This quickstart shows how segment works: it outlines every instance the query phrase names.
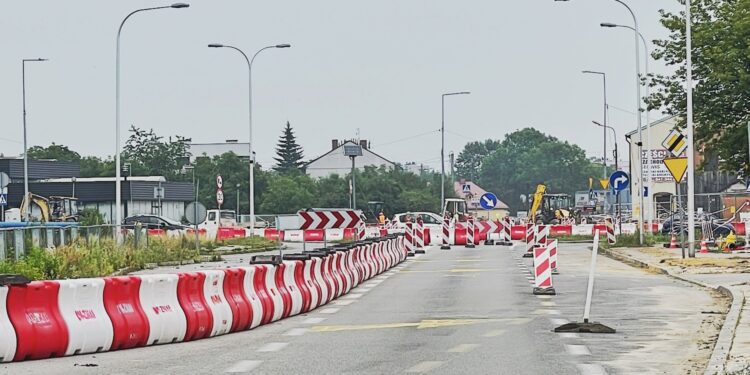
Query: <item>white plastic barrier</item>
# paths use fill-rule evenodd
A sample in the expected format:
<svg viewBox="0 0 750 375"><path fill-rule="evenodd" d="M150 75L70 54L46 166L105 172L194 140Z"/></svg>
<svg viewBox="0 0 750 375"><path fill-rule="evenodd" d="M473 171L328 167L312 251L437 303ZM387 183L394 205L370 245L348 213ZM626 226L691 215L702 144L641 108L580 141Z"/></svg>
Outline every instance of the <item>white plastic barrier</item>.
<svg viewBox="0 0 750 375"><path fill-rule="evenodd" d="M304 236L304 232L301 230L285 230L284 233L283 241L286 242L303 242Z"/></svg>
<svg viewBox="0 0 750 375"><path fill-rule="evenodd" d="M339 271L341 275L343 280L343 284L344 288L343 287L342 295L348 293L352 288L352 278L349 272L347 271L348 267L348 252L338 251L337 250L337 254L339 254L338 263Z"/></svg>
<svg viewBox="0 0 750 375"><path fill-rule="evenodd" d="M366 227L365 236L365 238L377 238L381 236L379 227Z"/></svg>
<svg viewBox="0 0 750 375"><path fill-rule="evenodd" d="M17 340L15 331L9 319L7 311L7 303L8 287L2 286L0 290L0 362L8 362L13 360L16 350Z"/></svg>
<svg viewBox="0 0 750 375"><path fill-rule="evenodd" d="M576 225L572 226L572 235L576 235L591 236L593 235L593 229L594 225L592 224L579 224L581 225Z"/></svg>
<svg viewBox="0 0 750 375"><path fill-rule="evenodd" d="M319 258L319 262L317 263L313 269L314 273L313 276L317 281L321 289L321 293L319 305L323 305L332 300L333 286L329 287L328 281L324 275L325 272L332 257L328 255L322 258Z"/></svg>
<svg viewBox="0 0 750 375"><path fill-rule="evenodd" d="M104 279L76 279L59 281L60 287L58 297L58 302L61 315L67 327L69 336L65 355L70 355L108 351L112 343L114 334L112 323L104 307L103 301Z"/></svg>
<svg viewBox="0 0 750 375"><path fill-rule="evenodd" d="M257 294L255 289L254 278L256 270L255 265L250 267L243 267L245 274L243 282L244 291L252 309L252 319L249 328L251 329L260 325L264 312L261 300Z"/></svg>
<svg viewBox="0 0 750 375"><path fill-rule="evenodd" d="M635 223L623 223L622 225L621 223L622 229L622 233L619 234L635 234L635 233L637 229L637 224ZM615 228L619 231L620 227L616 225Z"/></svg>
<svg viewBox="0 0 750 375"><path fill-rule="evenodd" d="M265 286L272 300L274 307L274 312L271 321L276 321L282 318L284 307L284 302L275 280L276 275L277 267L272 265L258 265L258 266L267 268L265 281L266 285Z"/></svg>
<svg viewBox="0 0 750 375"><path fill-rule="evenodd" d="M206 302L212 314L213 323L210 336L214 336L229 333L232 325L233 317L231 308L226 299L223 288L225 275L224 271L214 270L202 272L206 275L203 291Z"/></svg>
<svg viewBox="0 0 750 375"><path fill-rule="evenodd" d="M351 287L350 289L354 288L359 285L359 271L356 266L355 259L355 255L358 250L355 248L346 251L346 256L347 266L350 270L352 279L351 280Z"/></svg>
<svg viewBox="0 0 750 375"><path fill-rule="evenodd" d="M303 297L295 278L296 269L299 264L298 261L283 261L286 267L285 267L283 276L284 282L291 297L292 304L289 316L294 316L299 314L302 308L303 302Z"/></svg>
<svg viewBox="0 0 750 375"><path fill-rule="evenodd" d="M177 299L177 292L178 276L174 274L167 274L163 275L141 275L141 284L139 296L141 305L148 318L149 324L149 332L148 345L163 344L182 341L185 335L187 326L186 316Z"/></svg>
<svg viewBox="0 0 750 375"><path fill-rule="evenodd" d="M344 229L338 228L332 228L326 230L326 240L329 241L342 241L344 238Z"/></svg>
<svg viewBox="0 0 750 375"><path fill-rule="evenodd" d="M303 273L305 282L310 292L311 300L309 310L313 310L321 304L321 293L318 292L322 289L318 282L314 277L314 269L317 268L322 259L313 257L308 261L304 261L304 266Z"/></svg>

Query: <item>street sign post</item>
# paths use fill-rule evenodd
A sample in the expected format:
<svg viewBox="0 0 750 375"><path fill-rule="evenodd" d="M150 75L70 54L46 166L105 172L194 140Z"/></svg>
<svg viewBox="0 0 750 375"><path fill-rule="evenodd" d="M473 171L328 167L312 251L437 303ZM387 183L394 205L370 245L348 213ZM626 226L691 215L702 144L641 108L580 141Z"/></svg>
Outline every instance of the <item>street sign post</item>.
<svg viewBox="0 0 750 375"><path fill-rule="evenodd" d="M674 158L667 158L663 160L663 162L674 179L675 183L675 190L677 197L677 212L681 209L682 202L680 188L680 183L684 177L687 169L688 161L686 157L676 157ZM684 231L680 229L681 246L682 258L685 259L684 235ZM674 210L672 213L672 223L673 229L675 224L674 215ZM679 228L683 228L682 224Z"/></svg>
<svg viewBox="0 0 750 375"><path fill-rule="evenodd" d="M483 209L488 210L493 210L496 206L498 202L498 200L497 196L490 192L487 192L480 197L480 205Z"/></svg>
<svg viewBox="0 0 750 375"><path fill-rule="evenodd" d="M626 172L622 171L615 171L610 175L609 180L609 185L615 193L617 202L619 203L619 196L620 192L626 189L629 185L630 181L630 177ZM619 225L620 233L622 231L621 208L618 203L617 212L617 216Z"/></svg>
<svg viewBox="0 0 750 375"><path fill-rule="evenodd" d="M216 178L216 183L217 189L222 189L223 187L223 179L221 175L217 175Z"/></svg>
<svg viewBox="0 0 750 375"><path fill-rule="evenodd" d="M217 189L216 194L216 200L219 207L219 210L224 201L224 195L222 190L221 189Z"/></svg>

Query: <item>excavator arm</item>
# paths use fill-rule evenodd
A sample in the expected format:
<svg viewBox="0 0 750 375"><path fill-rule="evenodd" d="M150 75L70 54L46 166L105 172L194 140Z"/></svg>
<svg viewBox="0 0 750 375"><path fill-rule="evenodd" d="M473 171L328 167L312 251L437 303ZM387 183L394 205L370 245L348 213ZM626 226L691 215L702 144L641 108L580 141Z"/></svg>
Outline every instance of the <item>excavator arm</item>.
<svg viewBox="0 0 750 375"><path fill-rule="evenodd" d="M48 222L50 218L49 213L49 204L47 199L43 197L29 192L27 195L25 195L21 205L20 213L22 218L26 218L26 214L27 200L30 211L32 203L33 204L40 208L39 209L41 213L41 217L40 219L44 222Z"/></svg>
<svg viewBox="0 0 750 375"><path fill-rule="evenodd" d="M543 197L547 187L543 184L538 184L536 190L533 196L532 204L528 216L533 220L535 220L537 210L539 210L542 203Z"/></svg>

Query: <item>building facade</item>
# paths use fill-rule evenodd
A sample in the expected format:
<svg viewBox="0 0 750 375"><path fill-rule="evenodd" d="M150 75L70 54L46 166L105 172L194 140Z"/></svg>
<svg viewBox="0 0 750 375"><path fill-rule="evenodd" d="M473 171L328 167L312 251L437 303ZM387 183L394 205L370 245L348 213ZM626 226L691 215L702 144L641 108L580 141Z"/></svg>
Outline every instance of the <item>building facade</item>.
<svg viewBox="0 0 750 375"><path fill-rule="evenodd" d="M372 166L377 167L384 166L389 168L396 167L394 163L372 151L369 142L365 140L357 142L350 140L342 141L332 140L331 150L307 163L304 168L309 176L316 178L320 178L329 176L335 174L342 176L349 174L352 168L352 162L350 157L344 154L345 145L357 145L361 147L362 155L355 158L355 168L360 170L367 166Z"/></svg>
<svg viewBox="0 0 750 375"><path fill-rule="evenodd" d="M506 203L499 200L493 210L486 210L482 208L480 202L481 196L488 192L472 181L464 180L454 181L454 192L457 197L462 198L466 201L468 212L475 217L490 220L495 220L507 216L509 213L509 208Z"/></svg>

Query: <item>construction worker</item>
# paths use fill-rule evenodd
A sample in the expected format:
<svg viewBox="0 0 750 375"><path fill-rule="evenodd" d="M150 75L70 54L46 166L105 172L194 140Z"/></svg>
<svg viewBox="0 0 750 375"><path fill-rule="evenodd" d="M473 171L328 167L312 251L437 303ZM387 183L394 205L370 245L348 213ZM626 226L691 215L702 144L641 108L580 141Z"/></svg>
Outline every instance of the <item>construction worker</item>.
<svg viewBox="0 0 750 375"><path fill-rule="evenodd" d="M385 213L381 210L378 216L378 221L380 224L381 225L385 225L386 217L384 214Z"/></svg>

